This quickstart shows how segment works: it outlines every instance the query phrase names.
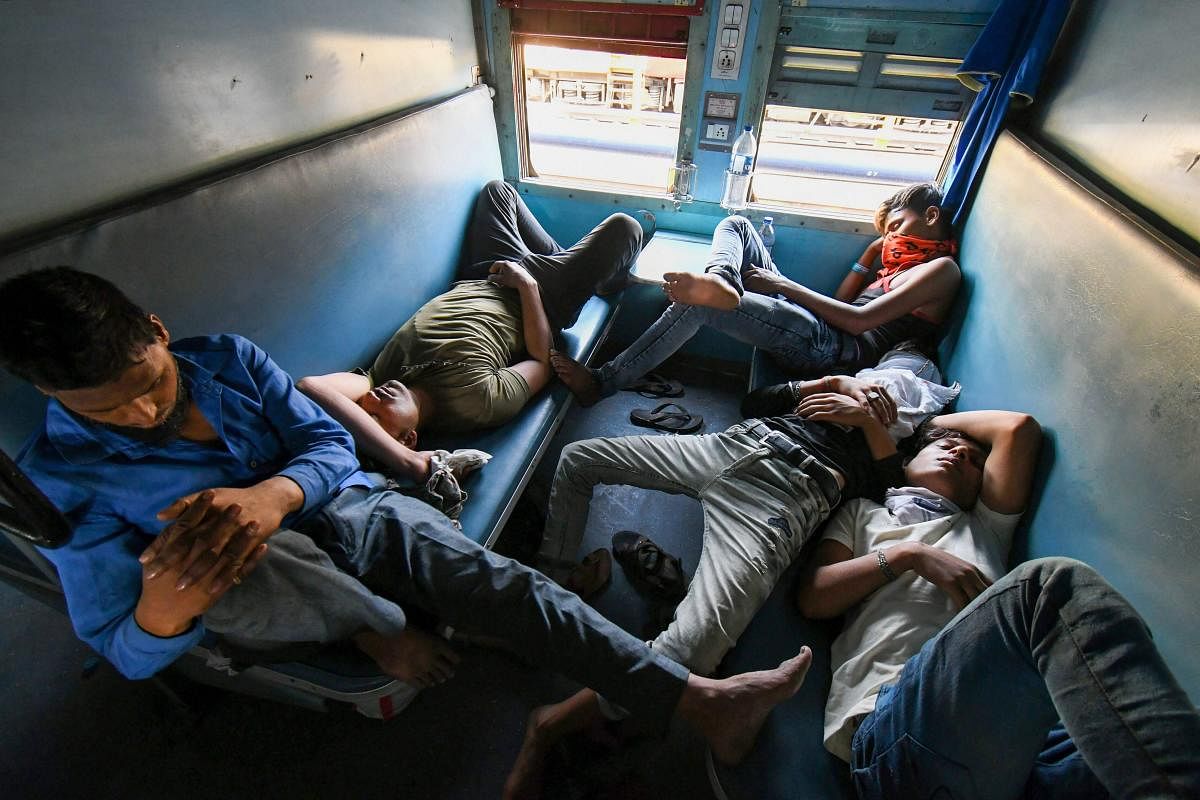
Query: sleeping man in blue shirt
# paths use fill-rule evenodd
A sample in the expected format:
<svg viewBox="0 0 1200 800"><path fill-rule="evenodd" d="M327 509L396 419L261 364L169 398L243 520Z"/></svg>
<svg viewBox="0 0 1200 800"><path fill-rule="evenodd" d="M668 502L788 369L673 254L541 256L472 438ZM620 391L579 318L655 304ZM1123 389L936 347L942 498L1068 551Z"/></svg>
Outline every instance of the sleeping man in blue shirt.
<svg viewBox="0 0 1200 800"><path fill-rule="evenodd" d="M350 435L301 393L266 353L244 338L225 335L173 341L159 318L146 313L103 278L61 266L25 273L0 284L0 364L50 397L45 420L18 457L19 465L71 522L74 534L64 547L43 551L58 569L73 623L79 635L130 678L149 677L175 660L205 636L205 622L269 573L274 540L303 535L320 549L335 577L378 601L425 608L450 625L501 637L525 659L562 672L661 728L676 714L695 726L722 761L735 762L747 753L769 709L797 691L812 658L807 648L777 668L716 681L694 675L619 629L542 574L489 552L461 535L444 516L419 501L373 485L359 469ZM447 678L457 657L447 645L408 627L396 605L397 631L358 631L368 638L355 641L391 673L422 686ZM263 618L288 613L282 609L245 609ZM257 602L270 604L272 595L259 592Z"/></svg>

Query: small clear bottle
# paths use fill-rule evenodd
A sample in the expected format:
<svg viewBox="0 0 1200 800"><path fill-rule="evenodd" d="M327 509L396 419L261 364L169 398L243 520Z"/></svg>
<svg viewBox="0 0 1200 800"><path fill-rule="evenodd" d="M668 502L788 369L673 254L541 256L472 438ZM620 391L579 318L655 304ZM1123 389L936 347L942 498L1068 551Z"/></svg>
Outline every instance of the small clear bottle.
<svg viewBox="0 0 1200 800"><path fill-rule="evenodd" d="M747 204L757 144L751 126L747 125L735 141L732 147L730 166L726 171L724 189L720 206L734 212L744 210Z"/></svg>
<svg viewBox="0 0 1200 800"><path fill-rule="evenodd" d="M735 173L748 175L752 172L756 153L757 144L750 125L745 125L743 131L733 143L731 156L730 171Z"/></svg>
<svg viewBox="0 0 1200 800"><path fill-rule="evenodd" d="M773 247L775 243L775 231L773 227L773 217L769 216L765 216L759 231L760 237L768 253L773 255Z"/></svg>

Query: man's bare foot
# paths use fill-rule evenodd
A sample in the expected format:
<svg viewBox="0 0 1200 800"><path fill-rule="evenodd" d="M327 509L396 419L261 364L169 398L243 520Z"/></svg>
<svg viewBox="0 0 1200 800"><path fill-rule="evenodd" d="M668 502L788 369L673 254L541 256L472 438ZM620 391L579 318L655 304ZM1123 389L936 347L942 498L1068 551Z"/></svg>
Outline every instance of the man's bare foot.
<svg viewBox="0 0 1200 800"><path fill-rule="evenodd" d="M567 735L602 723L603 719L594 693L590 690L583 690L561 703L538 707L531 712L520 751L505 783L503 794L504 800L537 800L541 795L543 774L546 760L554 745Z"/></svg>
<svg viewBox="0 0 1200 800"><path fill-rule="evenodd" d="M586 600L599 591L608 583L611 577L612 559L609 551L605 548L600 548L588 554L572 571L563 582L563 587L577 594L582 599Z"/></svg>
<svg viewBox="0 0 1200 800"><path fill-rule="evenodd" d="M384 673L411 685L424 688L443 683L454 675L455 666L462 660L457 652L441 639L409 626L399 636L385 636L373 631L360 632L353 637L355 644L377 664Z"/></svg>
<svg viewBox="0 0 1200 800"><path fill-rule="evenodd" d="M812 654L808 647L803 647L795 657L783 662L776 669L745 673L721 680L690 676L678 709L680 715L693 724L706 739L715 757L724 764L737 764L749 753L768 714L775 706L792 696L800 687L811 664Z"/></svg>
<svg viewBox="0 0 1200 800"><path fill-rule="evenodd" d="M557 376L568 388L582 407L587 407L596 403L600 398L599 388L594 377L586 367L568 356L556 350L551 350L551 364Z"/></svg>
<svg viewBox="0 0 1200 800"><path fill-rule="evenodd" d="M732 310L737 308L740 302L740 297L737 292L728 282L716 275L707 273L703 274L669 272L664 274L664 290L670 300L690 305L704 306L722 310Z"/></svg>

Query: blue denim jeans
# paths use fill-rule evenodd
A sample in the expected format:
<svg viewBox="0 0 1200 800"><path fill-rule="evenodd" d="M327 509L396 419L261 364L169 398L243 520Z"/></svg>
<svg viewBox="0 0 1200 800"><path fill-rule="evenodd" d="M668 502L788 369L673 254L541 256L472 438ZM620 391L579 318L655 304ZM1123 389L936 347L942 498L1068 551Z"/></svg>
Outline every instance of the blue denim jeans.
<svg viewBox="0 0 1200 800"><path fill-rule="evenodd" d="M391 490L355 487L344 490L301 529L330 557L336 566L382 597L427 610L455 628L503 638L512 650L529 662L554 670L598 691L613 702L636 713L648 726L665 730L684 687L689 670L653 651L539 572L487 550L462 535L445 516L424 503Z"/></svg>
<svg viewBox="0 0 1200 800"><path fill-rule="evenodd" d="M770 352L784 369L798 372L829 368L839 363L846 339L852 342L847 352L856 352L851 337L831 326L804 308L783 298L744 292L741 275L753 267L779 272L750 221L734 215L719 223L714 233L711 256L705 271L719 275L736 288L742 297L738 308L728 311L673 302L658 320L629 347L611 361L592 371L602 397L614 394L666 360L705 326L713 327L741 341Z"/></svg>
<svg viewBox="0 0 1200 800"><path fill-rule="evenodd" d="M1200 797L1200 717L1163 662L1143 621L1121 596L1086 564L1054 557L1022 564L981 594L908 661L897 683L880 691L874 711L865 717L852 742L852 776L859 798L1017 798L1029 787L1038 789L1041 797L1103 797L1101 786L1115 797ZM1072 740L1059 736L1054 766L1045 765L1047 737L1060 719Z"/></svg>

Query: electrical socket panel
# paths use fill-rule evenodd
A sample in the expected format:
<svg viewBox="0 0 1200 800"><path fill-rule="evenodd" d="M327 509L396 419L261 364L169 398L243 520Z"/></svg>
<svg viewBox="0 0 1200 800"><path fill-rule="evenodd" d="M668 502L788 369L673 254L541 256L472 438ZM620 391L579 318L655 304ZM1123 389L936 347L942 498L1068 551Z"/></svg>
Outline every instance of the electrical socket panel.
<svg viewBox="0 0 1200 800"><path fill-rule="evenodd" d="M706 132L705 138L718 141L727 141L729 137L729 130L730 126L727 124L708 124Z"/></svg>
<svg viewBox="0 0 1200 800"><path fill-rule="evenodd" d="M715 38L711 43L715 52L712 65L711 78L721 80L738 80L744 51L750 6L750 0L724 0L717 14L718 23Z"/></svg>

